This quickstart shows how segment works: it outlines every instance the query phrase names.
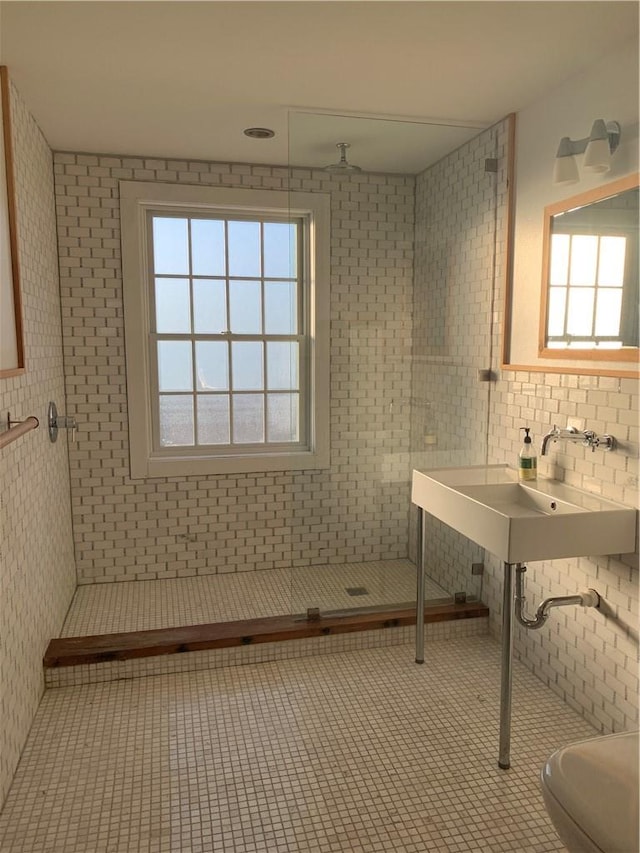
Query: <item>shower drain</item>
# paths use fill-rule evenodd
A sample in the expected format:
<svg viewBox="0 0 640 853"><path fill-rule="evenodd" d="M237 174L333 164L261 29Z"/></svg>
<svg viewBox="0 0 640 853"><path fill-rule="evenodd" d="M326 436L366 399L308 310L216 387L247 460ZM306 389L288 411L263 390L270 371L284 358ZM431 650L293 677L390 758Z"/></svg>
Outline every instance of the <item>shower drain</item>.
<svg viewBox="0 0 640 853"><path fill-rule="evenodd" d="M352 587L344 588L348 595L353 596L358 596L369 595L368 591L365 587L359 586L361 587Z"/></svg>

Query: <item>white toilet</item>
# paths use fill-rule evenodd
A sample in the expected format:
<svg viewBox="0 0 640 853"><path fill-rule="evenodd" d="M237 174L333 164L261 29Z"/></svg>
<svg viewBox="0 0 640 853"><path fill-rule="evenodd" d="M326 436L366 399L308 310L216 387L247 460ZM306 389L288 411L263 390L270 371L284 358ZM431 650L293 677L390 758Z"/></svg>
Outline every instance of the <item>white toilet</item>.
<svg viewBox="0 0 640 853"><path fill-rule="evenodd" d="M640 849L639 824L639 732L627 732L594 738L566 746L551 755L541 772L541 786L546 808L558 834L570 853L638 853Z"/></svg>

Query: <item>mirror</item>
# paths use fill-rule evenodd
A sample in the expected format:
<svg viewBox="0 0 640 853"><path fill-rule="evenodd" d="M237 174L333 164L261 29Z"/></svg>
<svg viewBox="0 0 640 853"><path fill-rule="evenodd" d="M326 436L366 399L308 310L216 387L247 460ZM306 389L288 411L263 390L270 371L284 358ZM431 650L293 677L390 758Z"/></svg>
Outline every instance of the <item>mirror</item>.
<svg viewBox="0 0 640 853"><path fill-rule="evenodd" d="M539 353L540 358L615 361L637 361L639 352L638 215L638 173L623 179L545 207L543 230L543 274L541 298Z"/></svg>

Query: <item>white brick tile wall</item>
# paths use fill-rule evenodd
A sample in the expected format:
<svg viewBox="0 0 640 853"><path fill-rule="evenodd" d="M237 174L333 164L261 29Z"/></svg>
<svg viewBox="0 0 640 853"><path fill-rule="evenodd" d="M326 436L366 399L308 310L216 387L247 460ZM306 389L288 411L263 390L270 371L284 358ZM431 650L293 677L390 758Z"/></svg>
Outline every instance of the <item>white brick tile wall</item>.
<svg viewBox="0 0 640 853"><path fill-rule="evenodd" d="M638 726L638 555L622 558L600 557L530 564L527 572L526 586L531 612L541 599L555 594L574 594L584 587L597 588L604 600L600 611L573 608L553 613L547 626L536 632L536 639L523 629L516 632L516 646L519 658L537 672L553 690L603 732L624 730ZM566 416L584 417L589 428L613 434L620 441L617 451L610 453L561 443L552 444L548 456L537 460L540 472L629 505L638 506L637 382L626 379L539 373L503 373L491 391L491 412L489 442L489 462L514 462L520 445L516 427L524 422L531 424L539 448L541 436L555 423L565 426ZM492 632L499 633L501 566L491 558L484 596L492 611ZM516 399L525 384L529 389L533 406L523 405ZM564 640L561 647L553 640L555 636Z"/></svg>
<svg viewBox="0 0 640 853"><path fill-rule="evenodd" d="M15 88L10 88L20 263L27 371L21 376L0 380L0 414L4 423L8 411L15 419L35 414L41 426L4 449L0 456L0 800L2 804L44 688L42 656L50 638L59 632L76 584L71 529L67 452L64 437L55 444L49 442L46 426L46 414L49 401L54 400L64 412L64 390L52 162L52 155L41 133Z"/></svg>
<svg viewBox="0 0 640 853"><path fill-rule="evenodd" d="M343 179L305 169L288 170L243 164L191 163L139 158L60 153L55 159L65 363L69 410L79 421L78 444L71 448L72 501L79 583L89 583L243 571L292 565L398 558L407 554L409 422L400 404L409 398L410 364L405 354L411 335L414 178L399 176L367 175ZM269 477L249 475L155 479L143 483L129 479L118 195L119 178L331 192L331 399L332 468L324 471L275 474ZM389 459L402 460L394 477Z"/></svg>

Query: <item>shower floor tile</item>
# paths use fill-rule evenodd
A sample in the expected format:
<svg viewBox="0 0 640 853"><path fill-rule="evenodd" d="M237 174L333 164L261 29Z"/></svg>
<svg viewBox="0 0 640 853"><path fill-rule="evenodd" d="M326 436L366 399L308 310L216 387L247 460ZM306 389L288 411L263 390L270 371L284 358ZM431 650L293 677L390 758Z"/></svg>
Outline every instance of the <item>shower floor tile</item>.
<svg viewBox="0 0 640 853"><path fill-rule="evenodd" d="M334 565L158 580L85 585L78 587L61 633L65 637L154 629L196 624L242 620L292 613L304 613L310 607L320 607L322 611L328 611L411 602L415 600L416 568L408 559ZM426 598L436 600L448 598L446 590L427 580ZM364 587L367 592L354 599L347 589Z"/></svg>
<svg viewBox="0 0 640 853"><path fill-rule="evenodd" d="M550 853L564 850L546 815L537 783L546 756L562 745L597 733L518 662L514 664L512 769L504 772L497 768L500 647L488 636L428 643L426 665L415 666L411 646L405 645L221 669L64 688L45 692L0 820L0 849L5 853L312 853L424 853L470 853Z"/></svg>

